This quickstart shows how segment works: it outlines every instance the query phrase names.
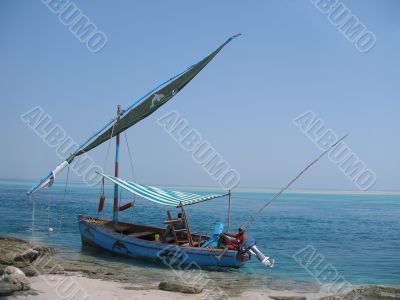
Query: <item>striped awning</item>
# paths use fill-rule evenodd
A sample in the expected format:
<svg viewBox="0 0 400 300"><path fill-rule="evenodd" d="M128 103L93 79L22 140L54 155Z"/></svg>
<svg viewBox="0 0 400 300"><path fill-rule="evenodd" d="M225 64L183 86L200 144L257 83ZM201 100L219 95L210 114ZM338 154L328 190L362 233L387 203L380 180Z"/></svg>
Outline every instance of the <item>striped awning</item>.
<svg viewBox="0 0 400 300"><path fill-rule="evenodd" d="M111 176L101 173L99 174L108 179L116 184L122 188L136 195L148 200L159 204L177 207L181 205L185 206L225 196L227 196L222 194L218 195L202 195L191 193L182 192L163 189L156 187L139 184L124 180L120 178Z"/></svg>

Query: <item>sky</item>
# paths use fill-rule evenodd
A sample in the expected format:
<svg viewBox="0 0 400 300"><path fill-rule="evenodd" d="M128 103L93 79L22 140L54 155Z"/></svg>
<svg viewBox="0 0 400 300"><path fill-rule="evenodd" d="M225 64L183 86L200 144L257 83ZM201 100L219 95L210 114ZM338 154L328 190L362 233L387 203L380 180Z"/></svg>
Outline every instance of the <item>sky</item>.
<svg viewBox="0 0 400 300"><path fill-rule="evenodd" d="M36 180L44 176L61 161L54 149L22 121L20 116L38 105L78 144L115 115L117 105L127 106L157 84L206 56L230 36L242 32L241 37L234 40L183 90L159 110L127 131L136 180L149 184L218 187L218 183L157 123L157 119L175 110L240 174L240 188L278 188L284 186L309 162L322 152L293 122L294 118L310 110L338 135L349 134L346 143L376 176L376 183L370 190L399 191L400 143L398 137L400 126L400 60L400 21L398 14L400 4L397 0L340 1L376 38L376 46L362 54L312 2L307 0L217 1L77 1L73 2L107 38L106 46L96 53L90 52L42 1L2 0L0 4L0 123L3 130L0 152L0 178ZM357 186L334 164L325 158L297 181L293 188L325 190L357 190ZM89 153L94 160L112 175L113 143L106 163L107 143ZM121 164L121 177L132 177L127 148L122 137ZM81 180L74 173L70 180Z"/></svg>

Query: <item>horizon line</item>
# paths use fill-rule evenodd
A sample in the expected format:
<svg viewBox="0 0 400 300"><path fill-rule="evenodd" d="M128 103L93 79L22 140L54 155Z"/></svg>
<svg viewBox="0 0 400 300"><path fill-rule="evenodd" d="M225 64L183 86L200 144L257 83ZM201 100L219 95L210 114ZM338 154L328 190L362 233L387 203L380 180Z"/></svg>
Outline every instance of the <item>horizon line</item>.
<svg viewBox="0 0 400 300"><path fill-rule="evenodd" d="M293 193L316 194L340 194L363 195L400 195L400 191L392 190L370 190L366 191L356 190L330 189L303 188L297 188L295 189L288 189L286 193ZM148 184L150 185L164 187L180 188L189 189L214 190L222 190L217 186L211 186L199 185L195 186L189 185L165 184ZM231 192L262 192L271 193L279 191L282 187L273 187L269 188L259 187L238 187ZM0 182L8 181L31 182L35 182L35 179L27 179L5 178L0 178ZM82 186L86 185L84 182L76 180L70 180L68 184L82 185ZM62 186L65 184L61 182L57 182L53 184L56 186ZM89 188L94 188L97 186L86 186ZM113 185L112 183L108 183L105 185Z"/></svg>

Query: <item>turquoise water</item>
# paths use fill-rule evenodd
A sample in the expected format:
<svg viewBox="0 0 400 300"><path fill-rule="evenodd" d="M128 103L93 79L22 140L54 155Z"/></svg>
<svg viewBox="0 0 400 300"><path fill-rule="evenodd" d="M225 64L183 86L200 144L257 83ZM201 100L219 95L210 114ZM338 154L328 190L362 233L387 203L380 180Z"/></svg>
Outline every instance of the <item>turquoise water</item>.
<svg viewBox="0 0 400 300"><path fill-rule="evenodd" d="M370 195L286 194L277 199L248 229L248 233L254 236L261 252L276 259L275 269L267 269L254 259L237 272L267 275L283 280L316 281L313 277L293 259L293 255L298 251L310 245L325 258L322 264L332 264L339 274L352 284L385 284L400 285L400 196ZM35 240L54 245L64 249L67 257L83 253L93 255L82 248L77 223L77 213L97 216L98 188L87 188L82 185L71 185L65 201L63 201L63 186L53 186L51 194L46 191L37 194L35 212ZM31 184L24 182L0 181L0 234L17 236L28 239L32 239L32 200L26 197L25 192ZM227 199L218 199L187 208L192 231L211 234L216 223L221 221L226 223L227 215ZM232 228L235 229L247 219L271 194L242 192L233 194L232 203ZM166 207L155 205L141 199L136 199L136 208L121 213L121 219L138 223L162 226L166 216ZM111 187L106 199L105 217L111 217ZM50 226L54 228L53 234L48 235L48 200L51 200ZM128 195L123 194L123 203L131 200ZM134 259L126 263L135 264ZM62 220L60 228L58 220Z"/></svg>

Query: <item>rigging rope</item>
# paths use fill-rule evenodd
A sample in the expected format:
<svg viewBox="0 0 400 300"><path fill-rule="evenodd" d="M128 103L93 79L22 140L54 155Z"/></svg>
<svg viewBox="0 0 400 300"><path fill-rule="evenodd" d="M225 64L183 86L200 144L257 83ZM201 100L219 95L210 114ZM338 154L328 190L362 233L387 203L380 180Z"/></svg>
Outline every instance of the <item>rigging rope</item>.
<svg viewBox="0 0 400 300"><path fill-rule="evenodd" d="M240 226L241 228L245 228L248 224L255 220L255 219L261 212L264 209L275 199L280 195L287 189L300 177L313 165L318 161L330 151L340 142L345 138L347 137L347 134L341 138L332 145L325 151L322 153L315 159L310 163L292 180L276 194L262 206L253 214L249 220Z"/></svg>
<svg viewBox="0 0 400 300"><path fill-rule="evenodd" d="M127 147L129 158L132 175L134 182L137 182L134 170L132 157L129 144L128 142L127 135L126 131L124 131L124 135ZM134 215L134 210L133 210L135 202L136 202L136 194L133 194L133 197L131 213L131 223L133 223Z"/></svg>
<svg viewBox="0 0 400 300"><path fill-rule="evenodd" d="M59 218L58 222L57 235L59 235L62 223L62 221L64 205L66 198L68 185L69 179L70 165L68 165L66 180L65 185L63 198L60 204L60 209Z"/></svg>
<svg viewBox="0 0 400 300"><path fill-rule="evenodd" d="M103 169L104 171L106 168L106 166L108 158L110 147L112 139L115 126L117 124L118 120L119 119L116 119L112 127L111 136L109 140L108 146L107 148L106 157L104 162Z"/></svg>
<svg viewBox="0 0 400 300"><path fill-rule="evenodd" d="M36 200L33 194L30 195L30 200L32 201L33 199L32 206L32 241L34 244L35 240L35 202Z"/></svg>
<svg viewBox="0 0 400 300"><path fill-rule="evenodd" d="M136 181L137 183L136 178L133 166L132 158L130 149L127 137L126 131L124 131L124 134L126 143L129 156L130 162L130 164L132 175L135 183Z"/></svg>
<svg viewBox="0 0 400 300"><path fill-rule="evenodd" d="M48 205L47 209L48 217L48 234L50 235L52 231L51 222L51 189L48 189Z"/></svg>

